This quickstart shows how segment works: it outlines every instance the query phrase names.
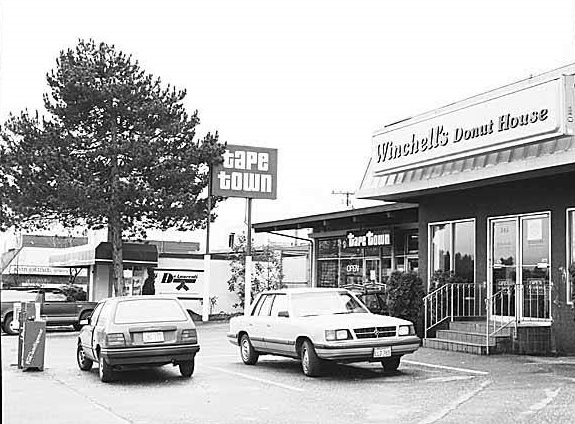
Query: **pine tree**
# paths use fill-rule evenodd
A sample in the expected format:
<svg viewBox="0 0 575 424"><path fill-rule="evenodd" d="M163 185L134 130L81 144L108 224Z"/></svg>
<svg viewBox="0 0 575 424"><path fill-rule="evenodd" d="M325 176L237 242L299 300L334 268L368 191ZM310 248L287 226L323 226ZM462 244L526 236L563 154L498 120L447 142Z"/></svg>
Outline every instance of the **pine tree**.
<svg viewBox="0 0 575 424"><path fill-rule="evenodd" d="M45 114L24 112L11 116L1 129L0 158L0 229L14 225L26 228L41 228L56 219L66 226L83 225L93 229L108 227L108 238L113 247L114 281L117 294L122 276L122 236L145 237L146 228L193 230L205 226L208 218L208 203L206 190L209 180L209 167L219 162L225 146L218 142L218 133L208 133L200 140L196 140L196 128L199 123L198 111L188 115L183 104L186 92L162 83L160 79L144 71L136 60L108 44L81 40L74 48L60 52L55 68L47 76L49 92L44 95ZM221 199L212 199L213 205Z"/></svg>

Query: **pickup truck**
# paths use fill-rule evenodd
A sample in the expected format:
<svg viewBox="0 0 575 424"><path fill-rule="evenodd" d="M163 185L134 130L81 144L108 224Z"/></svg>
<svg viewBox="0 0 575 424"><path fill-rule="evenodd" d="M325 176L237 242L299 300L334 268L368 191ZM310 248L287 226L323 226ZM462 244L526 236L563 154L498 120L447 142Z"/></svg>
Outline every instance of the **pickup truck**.
<svg viewBox="0 0 575 424"><path fill-rule="evenodd" d="M81 328L80 321L88 318L98 302L76 301L69 301L68 296L64 292L57 290L46 291L41 289L19 290L2 289L0 293L1 314L2 328L5 333L13 335L18 333L17 323L14 319L13 309L15 303L22 302L39 302L41 319L45 320L47 325L73 325L77 331Z"/></svg>

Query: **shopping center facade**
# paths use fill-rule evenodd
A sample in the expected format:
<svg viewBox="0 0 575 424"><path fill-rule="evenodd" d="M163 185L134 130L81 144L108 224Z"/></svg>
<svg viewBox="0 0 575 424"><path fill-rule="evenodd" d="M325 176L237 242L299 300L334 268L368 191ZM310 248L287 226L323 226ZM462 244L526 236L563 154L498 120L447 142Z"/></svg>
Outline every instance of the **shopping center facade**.
<svg viewBox="0 0 575 424"><path fill-rule="evenodd" d="M448 322L459 320L487 320L482 330L488 345L493 338L506 334L512 338L510 350L519 353L575 353L575 86L575 65L568 65L383 127L373 134L370 160L357 194L359 198L392 202L373 209L372 216L363 209L344 212L348 221L337 220L336 213L256 224L256 232L312 227L311 237L314 242L314 286L343 285L351 280L383 280L391 270L417 271L426 288L426 336L436 336ZM402 222L389 222L391 214L402 215Z"/></svg>

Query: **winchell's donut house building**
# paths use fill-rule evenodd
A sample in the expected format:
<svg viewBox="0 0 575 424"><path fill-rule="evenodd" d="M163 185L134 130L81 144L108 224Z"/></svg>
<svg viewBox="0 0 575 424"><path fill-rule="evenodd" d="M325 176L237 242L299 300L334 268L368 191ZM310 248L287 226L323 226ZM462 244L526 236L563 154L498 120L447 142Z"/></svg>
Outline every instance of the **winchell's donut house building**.
<svg viewBox="0 0 575 424"><path fill-rule="evenodd" d="M370 159L356 197L397 203L350 211L257 224L256 232L313 227L313 286L346 285L349 269L365 281L381 281L394 269L418 271L427 289L425 304L425 346L477 353L511 352L529 354L575 354L575 63L385 126L373 134ZM441 273L447 283L439 288L438 279ZM354 238L371 236L372 243L362 241Z"/></svg>

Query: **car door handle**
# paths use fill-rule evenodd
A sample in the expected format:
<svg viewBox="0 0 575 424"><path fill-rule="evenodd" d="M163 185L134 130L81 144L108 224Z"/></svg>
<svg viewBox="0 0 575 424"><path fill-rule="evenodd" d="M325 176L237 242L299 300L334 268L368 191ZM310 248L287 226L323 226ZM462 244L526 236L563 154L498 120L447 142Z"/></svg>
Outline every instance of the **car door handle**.
<svg viewBox="0 0 575 424"><path fill-rule="evenodd" d="M267 324L266 327L270 328L273 326L271 324Z"/></svg>

